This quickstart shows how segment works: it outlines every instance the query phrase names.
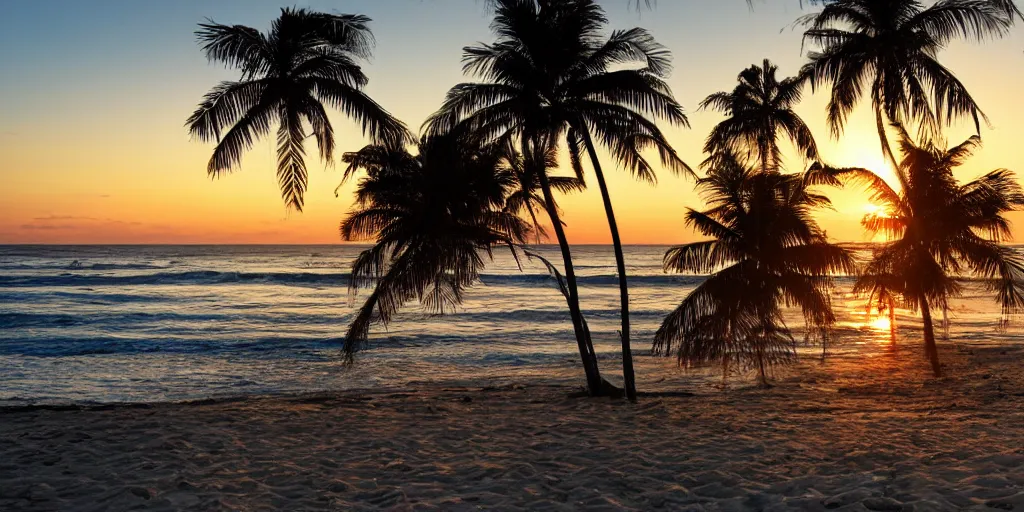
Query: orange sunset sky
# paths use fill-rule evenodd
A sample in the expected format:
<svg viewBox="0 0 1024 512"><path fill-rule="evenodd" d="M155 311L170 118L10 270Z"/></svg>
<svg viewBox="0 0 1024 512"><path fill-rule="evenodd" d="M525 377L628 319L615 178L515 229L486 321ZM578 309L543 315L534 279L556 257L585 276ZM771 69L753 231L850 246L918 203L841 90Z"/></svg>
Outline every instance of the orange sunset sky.
<svg viewBox="0 0 1024 512"><path fill-rule="evenodd" d="M232 71L206 63L192 32L204 18L265 28L283 3L260 0L208 1L16 0L5 4L0 26L0 206L0 243L337 243L337 224L351 205L351 184L334 196L342 165L324 166L309 147L310 186L304 214L286 212L275 179L272 138L259 143L245 158L241 170L213 181L204 172L213 146L191 141L182 125L204 93L219 80L236 78ZM623 0L606 0L612 28L646 27L674 53L675 70L669 83L691 117L692 129L667 129L682 158L695 166L702 160L702 140L721 115L695 110L699 101L712 92L731 89L740 70L767 57L779 65L783 74L794 74L802 63L800 32L789 27L802 13L797 0L766 0L751 11L743 0L660 0L653 12L631 12ZM332 0L295 3L312 9L370 15L377 44L374 60L366 65L370 95L412 127L418 128L452 85L462 80L460 61L462 46L491 39L484 2L471 0ZM1016 26L1011 37L983 44L955 43L939 59L957 73L991 119L983 131L984 148L960 173L963 180L1002 166L1024 173L1024 27ZM700 207L692 181L665 172L656 187L635 181L626 172L611 172L609 181L625 244L677 243L695 238L681 223L686 206ZM808 95L798 109L816 135L824 156L834 164L883 168L873 118L866 105L854 114L843 138L832 141L824 121L825 94ZM572 243L607 243L610 239L596 187L587 192L560 199ZM832 237L846 242L866 239L857 221L867 206L864 194L854 190L834 193L836 211L821 213L821 221ZM334 121L340 150L356 150L365 143L355 124L336 114ZM948 132L952 143L971 135L973 126L957 125ZM800 170L803 162L790 158L790 170Z"/></svg>

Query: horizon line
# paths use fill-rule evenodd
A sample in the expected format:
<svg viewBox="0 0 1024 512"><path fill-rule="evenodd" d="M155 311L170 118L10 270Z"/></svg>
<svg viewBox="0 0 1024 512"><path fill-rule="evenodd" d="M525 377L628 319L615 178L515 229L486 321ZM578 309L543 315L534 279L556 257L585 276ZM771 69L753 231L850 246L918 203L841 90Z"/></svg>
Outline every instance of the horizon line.
<svg viewBox="0 0 1024 512"><path fill-rule="evenodd" d="M363 243L0 243L0 248L5 247L97 247L101 246L110 247L180 247L184 246L203 247L307 247L311 246L330 247L369 247L375 245L371 242ZM664 243L623 243L623 247L655 247L684 245L692 242L676 243L663 242ZM886 243L878 241L843 241L835 243L839 245L857 245ZM612 247L613 243L585 243L573 244L568 245L577 247L586 246ZM559 243L543 243L541 244L524 244L520 247L558 247ZM1010 243L1005 245L1022 245Z"/></svg>

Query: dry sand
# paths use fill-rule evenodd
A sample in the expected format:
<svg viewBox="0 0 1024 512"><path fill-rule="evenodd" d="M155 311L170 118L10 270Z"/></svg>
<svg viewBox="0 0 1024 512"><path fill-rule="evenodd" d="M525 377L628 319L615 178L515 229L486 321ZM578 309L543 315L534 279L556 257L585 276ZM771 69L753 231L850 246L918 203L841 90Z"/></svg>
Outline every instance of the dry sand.
<svg viewBox="0 0 1024 512"><path fill-rule="evenodd" d="M568 399L569 388L529 383L495 389L426 389L400 393L255 399L205 404L171 404L100 410L10 410L0 413L0 510L480 510L950 510L1024 510L1024 352L1018 349L943 349L948 378L932 380L916 346L893 354L879 353L833 359L824 366L808 360L779 378L777 387L767 390L737 386L685 396L644 397L636 406L611 399Z"/></svg>

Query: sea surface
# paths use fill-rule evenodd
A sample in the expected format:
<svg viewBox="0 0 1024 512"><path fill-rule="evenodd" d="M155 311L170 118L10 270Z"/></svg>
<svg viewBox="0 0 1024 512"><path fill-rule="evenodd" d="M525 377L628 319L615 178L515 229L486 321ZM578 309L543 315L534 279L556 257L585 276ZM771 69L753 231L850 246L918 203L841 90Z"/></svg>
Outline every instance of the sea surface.
<svg viewBox="0 0 1024 512"><path fill-rule="evenodd" d="M342 364L340 348L348 320L368 291L349 292L349 266L362 247L336 246L0 246L0 404L145 402L176 401L238 396L416 386L421 384L491 380L497 383L554 380L583 383L566 304L541 262L522 260L522 269L507 252L498 251L458 312L444 317L430 316L411 303L386 329L373 329L370 349L360 353L352 368ZM704 277L664 274L661 262L666 246L627 246L633 344L641 371L681 374L672 359L649 356L652 335L662 320ZM607 246L577 246L574 252L583 308L593 332L605 377L622 382L618 361L619 298L612 250ZM951 306L949 337L954 343L1022 343L1020 321L1001 327L999 308L977 283L968 283L966 296ZM886 321L866 313L864 301L850 295L850 278L841 278L835 297L839 326L833 352L856 350L858 346L890 342ZM921 343L916 317L900 311L900 335L909 343ZM561 260L556 246L541 246L536 250L556 264ZM802 348L801 357L819 357L821 348ZM795 313L789 325L804 325ZM641 384L658 376L640 375Z"/></svg>

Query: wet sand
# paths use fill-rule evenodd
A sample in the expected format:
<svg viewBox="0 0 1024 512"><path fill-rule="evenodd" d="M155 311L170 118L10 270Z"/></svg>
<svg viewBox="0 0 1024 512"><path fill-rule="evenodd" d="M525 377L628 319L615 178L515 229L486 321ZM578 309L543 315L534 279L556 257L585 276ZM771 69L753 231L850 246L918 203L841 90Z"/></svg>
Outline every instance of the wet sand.
<svg viewBox="0 0 1024 512"><path fill-rule="evenodd" d="M727 389L701 389L693 396L646 396L634 405L615 400L568 398L573 388L528 382L495 388L428 388L398 392L254 399L194 404L173 404L81 410L25 409L0 411L0 510L654 510L1024 510L1024 350L1012 348L942 348L948 377L932 379L918 347L903 346L895 354L882 350L832 359L823 365L810 359L780 375L775 388L763 390L735 382Z"/></svg>

